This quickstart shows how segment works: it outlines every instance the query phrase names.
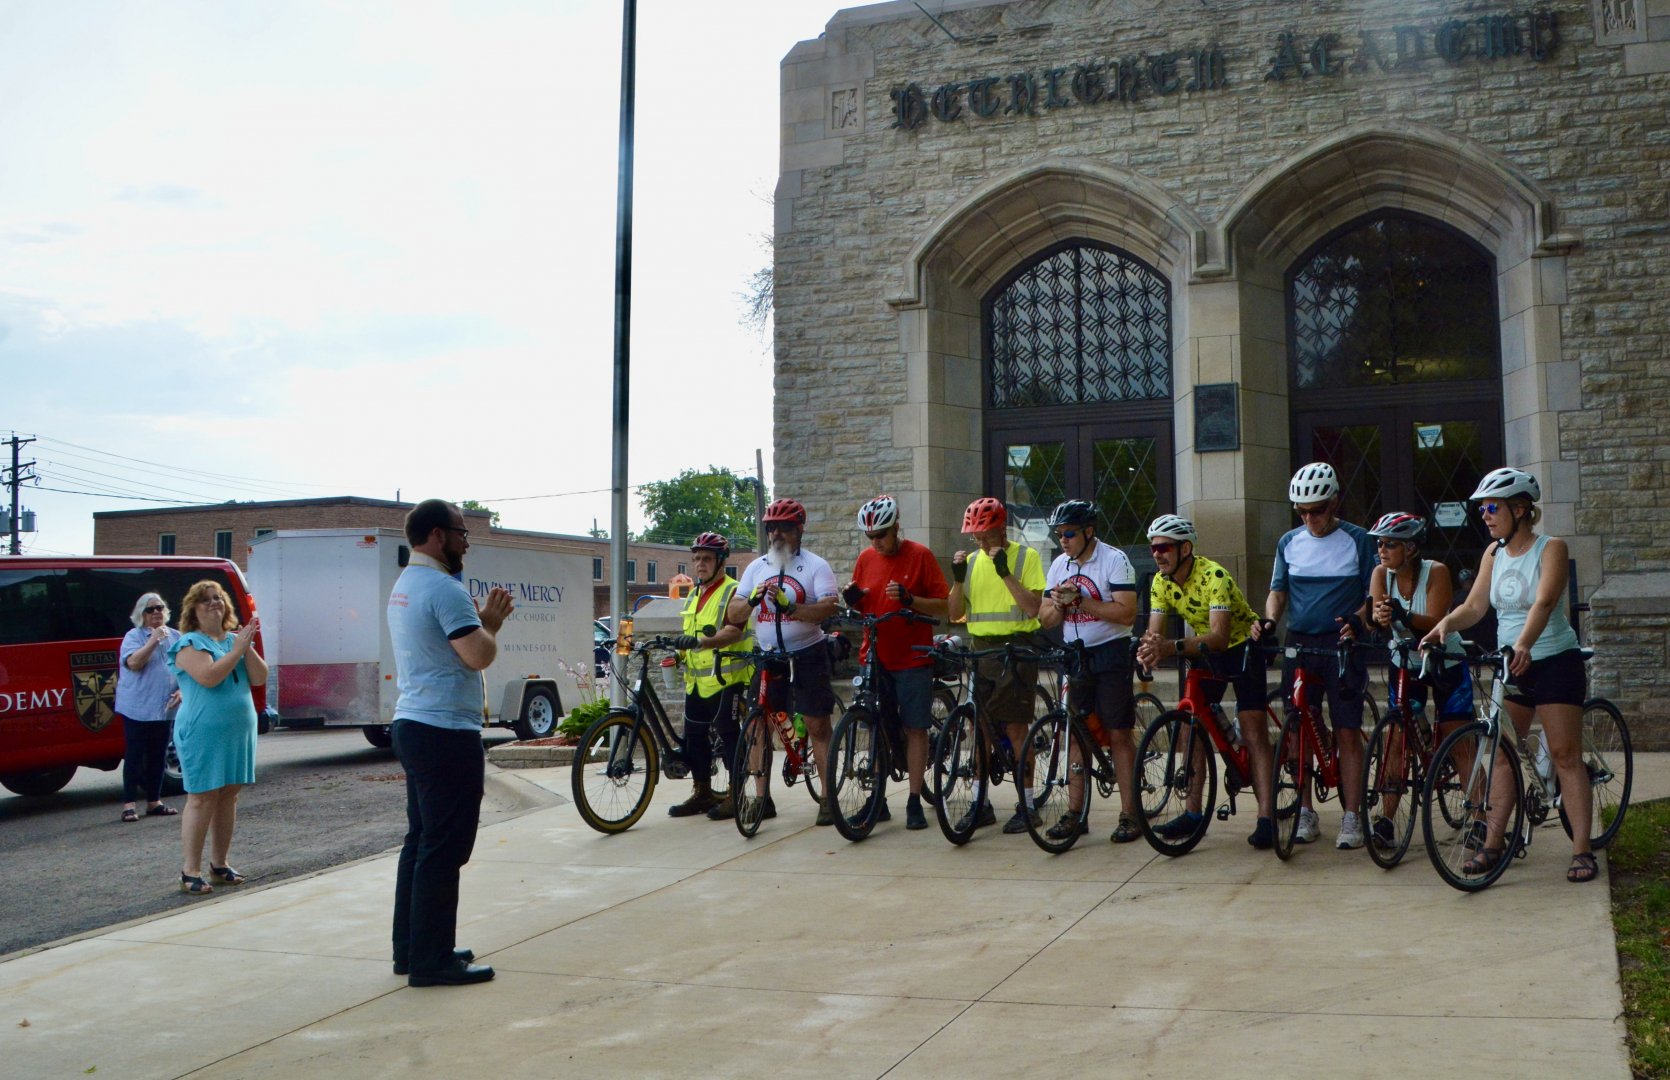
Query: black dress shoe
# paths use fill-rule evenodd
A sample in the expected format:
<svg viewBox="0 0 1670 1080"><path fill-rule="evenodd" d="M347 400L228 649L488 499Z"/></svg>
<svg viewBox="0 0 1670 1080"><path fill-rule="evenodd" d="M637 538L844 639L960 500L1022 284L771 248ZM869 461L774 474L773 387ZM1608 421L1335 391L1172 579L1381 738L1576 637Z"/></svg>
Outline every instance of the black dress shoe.
<svg viewBox="0 0 1670 1080"><path fill-rule="evenodd" d="M489 981L495 977L495 971L491 966L469 964L459 961L452 965L434 972L422 973L412 973L408 975L408 985L414 987L445 985L465 985Z"/></svg>
<svg viewBox="0 0 1670 1080"><path fill-rule="evenodd" d="M474 958L473 950L466 948L458 948L452 953L457 960L465 964L470 963ZM404 976L409 974L409 968L406 961L396 960L393 965L393 974L397 976Z"/></svg>

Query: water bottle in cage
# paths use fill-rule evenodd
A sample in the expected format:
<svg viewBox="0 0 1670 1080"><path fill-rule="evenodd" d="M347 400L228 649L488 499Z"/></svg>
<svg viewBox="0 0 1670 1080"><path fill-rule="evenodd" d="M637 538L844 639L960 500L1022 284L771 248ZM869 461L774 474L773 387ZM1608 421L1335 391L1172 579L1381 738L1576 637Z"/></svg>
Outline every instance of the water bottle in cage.
<svg viewBox="0 0 1670 1080"><path fill-rule="evenodd" d="M1547 741L1546 731L1538 730L1533 737L1533 751L1536 771L1546 784L1553 781L1554 769Z"/></svg>

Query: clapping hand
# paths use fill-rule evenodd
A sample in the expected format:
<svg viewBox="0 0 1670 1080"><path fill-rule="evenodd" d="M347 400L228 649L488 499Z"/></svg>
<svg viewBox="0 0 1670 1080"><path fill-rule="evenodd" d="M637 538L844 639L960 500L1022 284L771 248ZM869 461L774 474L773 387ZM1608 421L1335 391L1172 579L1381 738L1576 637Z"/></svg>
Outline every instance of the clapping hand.
<svg viewBox="0 0 1670 1080"><path fill-rule="evenodd" d="M483 626L491 633L497 634L504 622L515 608L510 593L502 587L493 587L489 592L485 607L477 601L476 608Z"/></svg>
<svg viewBox="0 0 1670 1080"><path fill-rule="evenodd" d="M235 633L234 645L240 652L249 648L255 634L259 628L259 617L255 616Z"/></svg>
<svg viewBox="0 0 1670 1080"><path fill-rule="evenodd" d="M151 629L150 638L151 643L157 644L161 644L167 641L168 630L165 625L159 625Z"/></svg>

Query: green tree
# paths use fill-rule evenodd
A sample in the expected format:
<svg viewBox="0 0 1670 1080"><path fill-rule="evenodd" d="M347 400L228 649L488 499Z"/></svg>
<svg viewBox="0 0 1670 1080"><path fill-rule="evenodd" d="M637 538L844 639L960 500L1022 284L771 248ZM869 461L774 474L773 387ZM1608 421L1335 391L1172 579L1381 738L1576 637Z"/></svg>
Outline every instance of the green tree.
<svg viewBox="0 0 1670 1080"><path fill-rule="evenodd" d="M704 471L686 469L673 479L644 484L639 491L641 508L648 518L648 528L635 538L646 541L687 544L703 531L715 531L727 536L734 548L750 550L754 547L755 520L752 478L740 478L729 469L710 467Z"/></svg>
<svg viewBox="0 0 1670 1080"><path fill-rule="evenodd" d="M490 513L490 526L495 527L500 527L501 516L499 512L494 511L477 500L470 499L462 501L459 505L462 510L486 511Z"/></svg>

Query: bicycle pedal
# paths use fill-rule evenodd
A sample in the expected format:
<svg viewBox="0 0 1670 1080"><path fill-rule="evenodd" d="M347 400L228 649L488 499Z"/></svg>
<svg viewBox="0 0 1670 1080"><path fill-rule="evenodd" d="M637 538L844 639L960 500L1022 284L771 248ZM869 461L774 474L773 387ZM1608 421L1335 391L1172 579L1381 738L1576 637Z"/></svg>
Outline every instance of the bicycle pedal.
<svg viewBox="0 0 1670 1080"><path fill-rule="evenodd" d="M1230 816L1230 812L1229 807L1225 806L1217 809L1216 814L1217 818L1220 822L1227 821Z"/></svg>

